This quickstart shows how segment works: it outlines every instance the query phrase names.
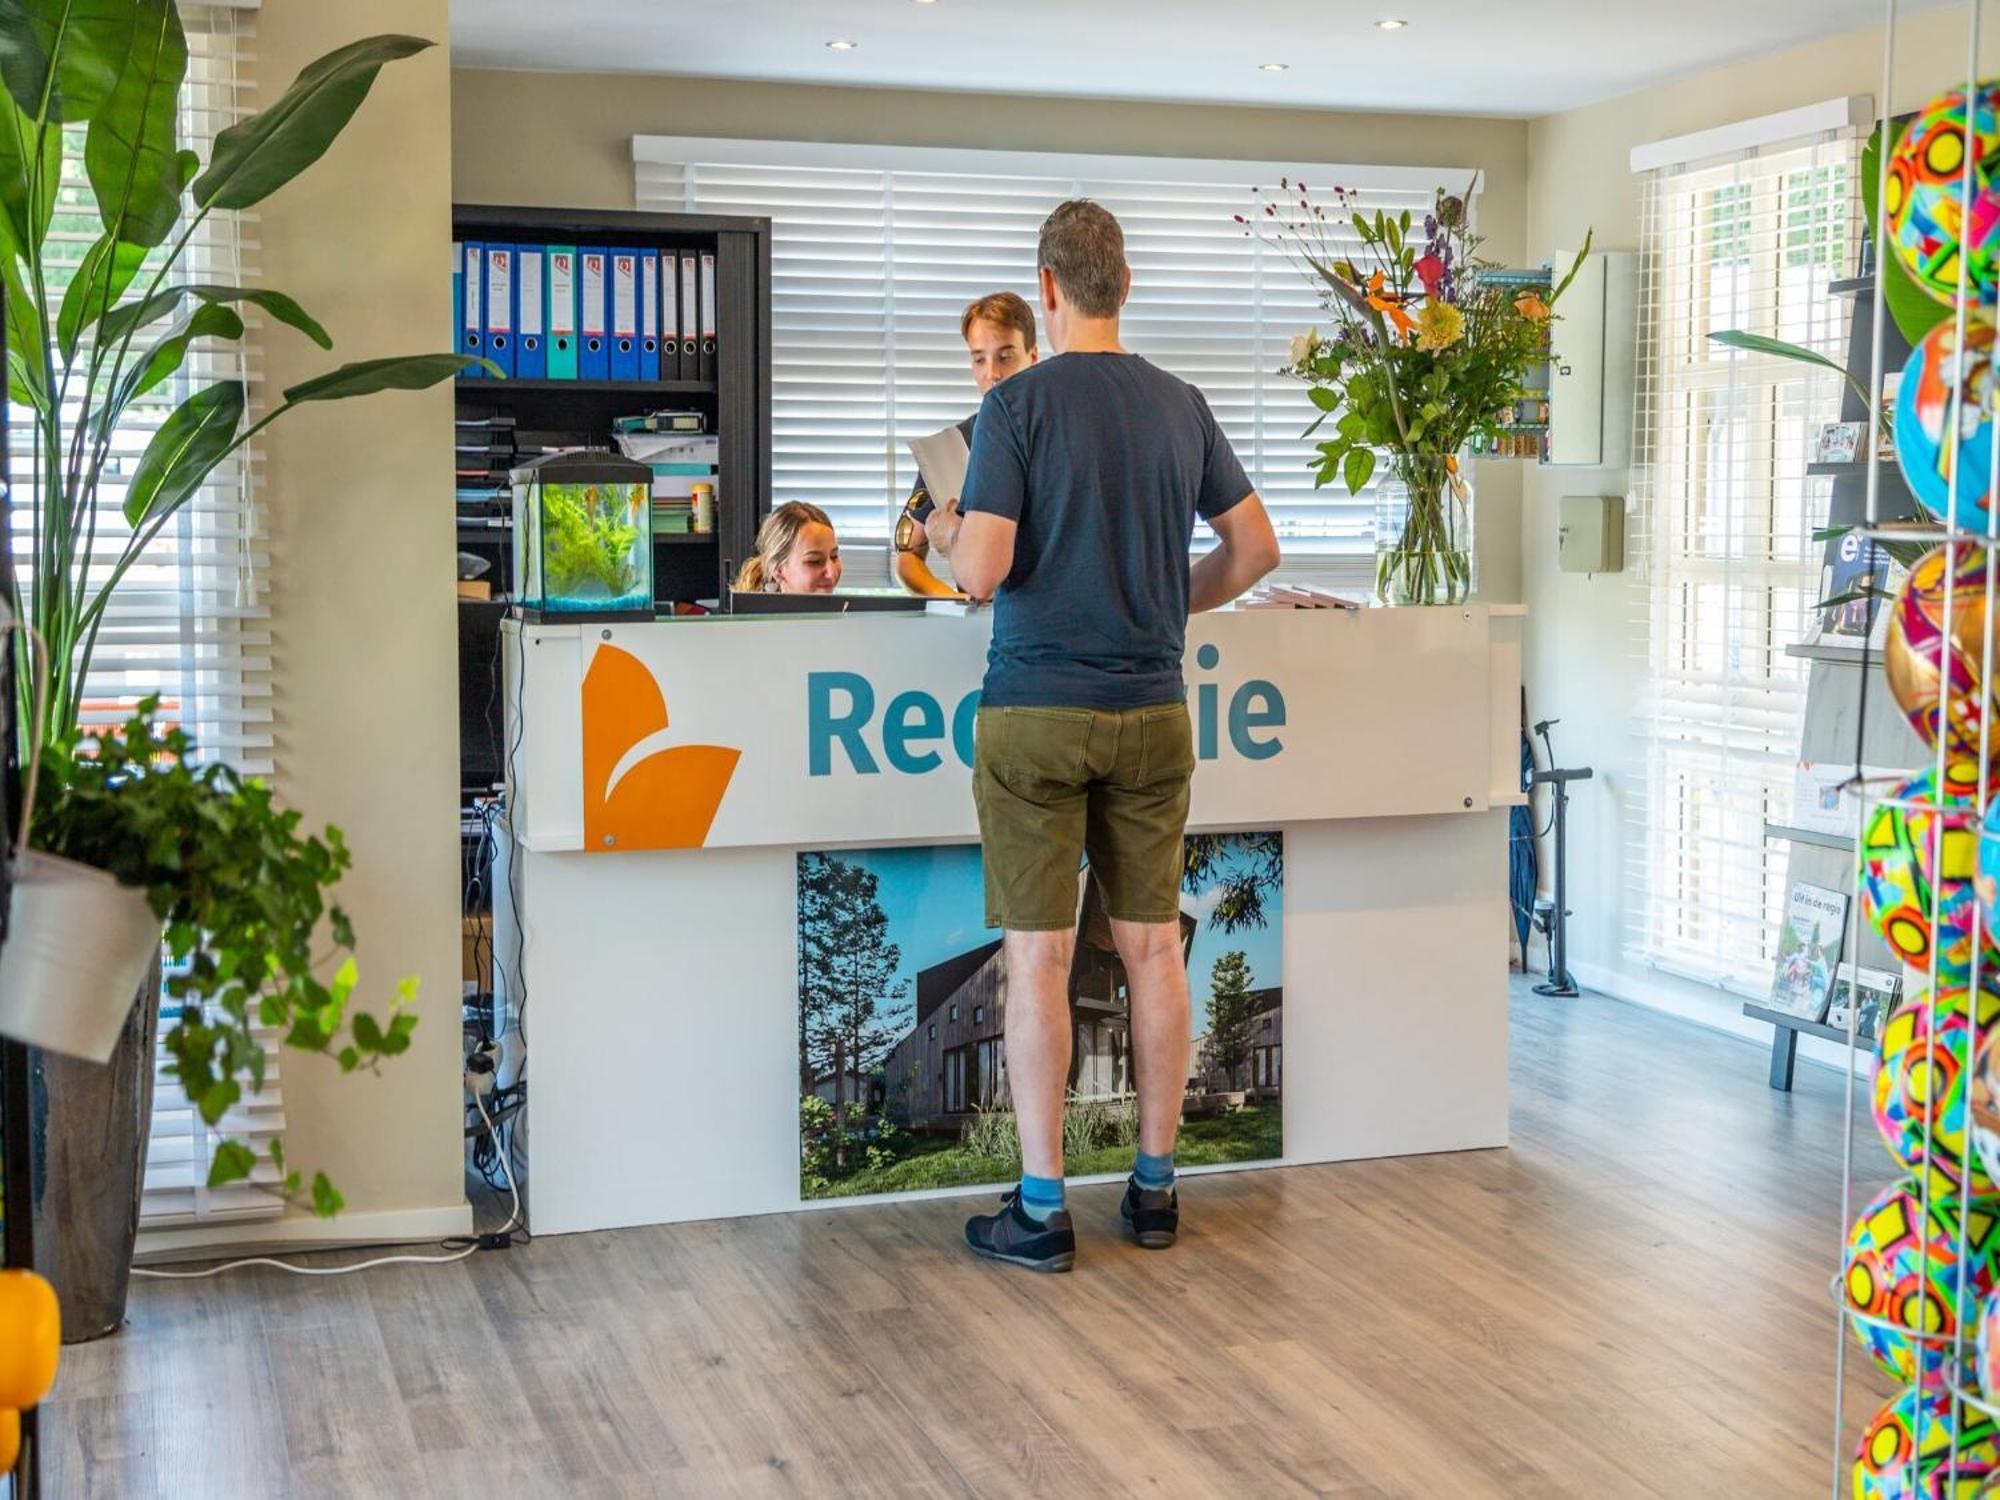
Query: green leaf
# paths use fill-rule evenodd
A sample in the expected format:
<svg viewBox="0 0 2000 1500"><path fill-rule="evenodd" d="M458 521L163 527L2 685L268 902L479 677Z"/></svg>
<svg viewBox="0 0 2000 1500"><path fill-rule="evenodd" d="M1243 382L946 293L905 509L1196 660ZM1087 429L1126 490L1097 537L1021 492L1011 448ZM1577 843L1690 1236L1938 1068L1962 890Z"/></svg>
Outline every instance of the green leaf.
<svg viewBox="0 0 2000 1500"><path fill-rule="evenodd" d="M323 155L365 99L381 67L430 47L430 41L410 36L378 35L349 44L311 63L270 107L225 129L218 135L207 170L194 183L195 202L205 207L239 209L252 206L293 179Z"/></svg>
<svg viewBox="0 0 2000 1500"><path fill-rule="evenodd" d="M1358 494L1372 476L1377 460L1375 450L1367 447L1358 447L1349 452L1343 464L1343 478L1351 494Z"/></svg>
<svg viewBox="0 0 2000 1500"><path fill-rule="evenodd" d="M337 1055L338 1064L343 1072L352 1072L359 1065L360 1055L356 1047L351 1044L342 1048Z"/></svg>
<svg viewBox="0 0 2000 1500"><path fill-rule="evenodd" d="M398 1055L406 1051L419 1019L416 1015L404 1013L392 1018L390 1029L383 1042L382 1051L387 1055Z"/></svg>
<svg viewBox="0 0 2000 1500"><path fill-rule="evenodd" d="M1590 253L1594 237L1594 229L1587 230L1583 245L1577 253L1568 271L1552 291L1547 304L1552 309L1576 278Z"/></svg>
<svg viewBox="0 0 2000 1500"><path fill-rule="evenodd" d="M271 1142L269 1150L274 1167L281 1173L285 1171L284 1152L282 1138L274 1137Z"/></svg>
<svg viewBox="0 0 2000 1500"><path fill-rule="evenodd" d="M192 296L209 303L249 302L280 321L304 333L322 348L330 349L333 343L326 331L287 295L269 290L208 284L194 284L166 289L141 302L129 303L113 309L101 323L99 338L107 343L120 343L126 334L176 313L183 297Z"/></svg>
<svg viewBox="0 0 2000 1500"><path fill-rule="evenodd" d="M179 93L187 71L187 46L174 0L127 0L140 18L112 91L90 120L85 141L85 167L106 233L149 248L163 243L172 231L180 208L182 158L176 136Z"/></svg>
<svg viewBox="0 0 2000 1500"><path fill-rule="evenodd" d="M218 1122L229 1108L233 1107L241 1099L241 1087L231 1078L224 1077L211 1084L202 1094L199 1105L201 1115L205 1122L212 1125Z"/></svg>
<svg viewBox="0 0 2000 1500"><path fill-rule="evenodd" d="M334 1188L324 1173L315 1173L312 1185L314 1212L324 1219L336 1216L344 1206L344 1199Z"/></svg>
<svg viewBox="0 0 2000 1500"><path fill-rule="evenodd" d="M132 49L143 8L132 0L0 0L0 80L13 100L31 116L40 115L46 92L48 121L78 123L90 118L114 89L122 62Z"/></svg>
<svg viewBox="0 0 2000 1500"><path fill-rule="evenodd" d="M180 368L193 341L204 336L237 339L245 332L242 320L233 310L218 304L204 304L154 344L123 376L119 390L101 413L97 426L114 425L130 401L168 379Z"/></svg>
<svg viewBox="0 0 2000 1500"><path fill-rule="evenodd" d="M453 352L390 357L353 362L284 390L286 405L345 399L384 391L424 389L455 377L460 371L479 364L495 374L502 373L490 361Z"/></svg>
<svg viewBox="0 0 2000 1500"><path fill-rule="evenodd" d="M40 171L31 191L30 179L38 148L35 122L10 103L0 104L0 224L4 224L0 254L7 252L8 244L24 257L39 251L51 223L60 180L61 160L61 131L53 126L42 132L39 142Z"/></svg>
<svg viewBox="0 0 2000 1500"><path fill-rule="evenodd" d="M45 413L49 407L46 362L46 332L20 271L20 263L4 245L0 245L0 284L4 284L6 361L8 388L11 399Z"/></svg>
<svg viewBox="0 0 2000 1500"><path fill-rule="evenodd" d="M379 1024L372 1015L365 1012L357 1012L353 1019L352 1026L355 1042L363 1052L378 1052L382 1050L383 1034Z"/></svg>
<svg viewBox="0 0 2000 1500"><path fill-rule="evenodd" d="M1869 400L1867 389L1853 378L1842 364L1813 350L1778 339L1736 330L1710 332L1709 340L1731 348L1819 366L1842 375L1857 392L1866 406Z"/></svg>
<svg viewBox="0 0 2000 1500"><path fill-rule="evenodd" d="M196 392L167 418L143 453L127 489L124 511L127 522L136 529L151 517L171 511L188 500L234 441L245 407L245 387L241 381L222 381Z"/></svg>
<svg viewBox="0 0 2000 1500"><path fill-rule="evenodd" d="M331 995L337 1001L344 1004L359 982L358 967L353 956L349 955L337 969L330 986Z"/></svg>
<svg viewBox="0 0 2000 1500"><path fill-rule="evenodd" d="M207 1181L207 1187L215 1188L248 1178L256 1165L255 1154L243 1143L232 1140L224 1140L216 1147Z"/></svg>
<svg viewBox="0 0 2000 1500"><path fill-rule="evenodd" d="M1337 395L1331 390L1320 386L1308 387L1308 396L1313 405L1324 413L1330 413L1337 409L1339 402Z"/></svg>
<svg viewBox="0 0 2000 1500"><path fill-rule="evenodd" d="M65 362L73 361L82 330L117 302L139 271L148 247L116 240L107 233L91 245L64 294L58 317L58 340Z"/></svg>

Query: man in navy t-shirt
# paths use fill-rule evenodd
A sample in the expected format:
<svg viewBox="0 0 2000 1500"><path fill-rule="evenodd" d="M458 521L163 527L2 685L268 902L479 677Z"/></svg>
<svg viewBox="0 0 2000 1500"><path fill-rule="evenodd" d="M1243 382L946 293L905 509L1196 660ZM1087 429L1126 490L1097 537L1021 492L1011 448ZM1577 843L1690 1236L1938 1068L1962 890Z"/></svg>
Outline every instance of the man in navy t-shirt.
<svg viewBox="0 0 2000 1500"><path fill-rule="evenodd" d="M1265 510L1199 391L1123 348L1118 319L1132 281L1117 220L1099 205L1078 199L1059 206L1040 229L1038 271L1046 330L1058 355L993 387L980 407L961 507L943 506L926 526L933 545L949 556L960 588L994 603L993 636L977 729L973 783L983 841L988 925L1004 928L1007 969L1005 1064L1022 1147L1024 1177L999 1214L970 1219L966 1238L977 1252L1040 1270L1069 1270L1075 1259L1074 1227L1063 1205L1062 1115L1073 1045L1069 990L1084 855L1126 973L1141 1119L1139 1150L1121 1213L1129 1232L1149 1249L1171 1245L1179 1227L1173 1156L1189 1056L1190 1004L1178 902L1193 753L1181 663L1188 613L1226 604L1277 565L1278 547ZM1208 520L1220 544L1190 567L1195 517Z"/></svg>

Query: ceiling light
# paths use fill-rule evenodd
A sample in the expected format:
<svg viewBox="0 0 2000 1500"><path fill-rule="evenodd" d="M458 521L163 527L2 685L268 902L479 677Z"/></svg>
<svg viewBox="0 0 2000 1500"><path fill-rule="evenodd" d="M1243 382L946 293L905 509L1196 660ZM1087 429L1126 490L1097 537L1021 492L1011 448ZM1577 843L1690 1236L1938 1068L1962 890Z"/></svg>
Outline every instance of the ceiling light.
<svg viewBox="0 0 2000 1500"><path fill-rule="evenodd" d="M1375 23L1376 28L1385 31L1395 31L1403 29L1409 24L1406 20L1390 18L1381 20Z"/></svg>
<svg viewBox="0 0 2000 1500"><path fill-rule="evenodd" d="M1258 65L1259 70L1269 72L1282 72L1287 70L1290 65L1280 62L1268 62Z"/></svg>
<svg viewBox="0 0 2000 1500"><path fill-rule="evenodd" d="M826 47L832 50L841 51L854 50L858 44L852 40L842 39L835 39L825 43Z"/></svg>
<svg viewBox="0 0 2000 1500"><path fill-rule="evenodd" d="M936 3L936 0L914 0L914 3L921 5L928 5Z"/></svg>

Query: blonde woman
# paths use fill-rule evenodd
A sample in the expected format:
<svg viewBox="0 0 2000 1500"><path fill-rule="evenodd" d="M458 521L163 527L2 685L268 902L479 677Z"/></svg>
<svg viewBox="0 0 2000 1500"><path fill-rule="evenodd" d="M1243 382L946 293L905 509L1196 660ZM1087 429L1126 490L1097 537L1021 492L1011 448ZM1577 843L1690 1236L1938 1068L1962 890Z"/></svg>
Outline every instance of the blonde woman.
<svg viewBox="0 0 2000 1500"><path fill-rule="evenodd" d="M843 571L837 536L826 512L806 502L792 501L776 507L759 528L755 552L743 563L733 587L740 592L799 593L831 593L837 588Z"/></svg>

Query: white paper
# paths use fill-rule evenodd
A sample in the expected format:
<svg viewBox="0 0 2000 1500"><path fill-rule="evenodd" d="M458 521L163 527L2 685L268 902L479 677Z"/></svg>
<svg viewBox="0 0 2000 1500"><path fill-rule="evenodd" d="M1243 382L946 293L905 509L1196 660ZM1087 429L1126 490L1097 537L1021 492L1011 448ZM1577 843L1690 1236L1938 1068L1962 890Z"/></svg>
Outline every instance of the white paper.
<svg viewBox="0 0 2000 1500"><path fill-rule="evenodd" d="M958 425L954 424L937 433L910 441L908 447L917 464L925 488L936 505L941 509L947 501L962 498L969 457L969 447Z"/></svg>

